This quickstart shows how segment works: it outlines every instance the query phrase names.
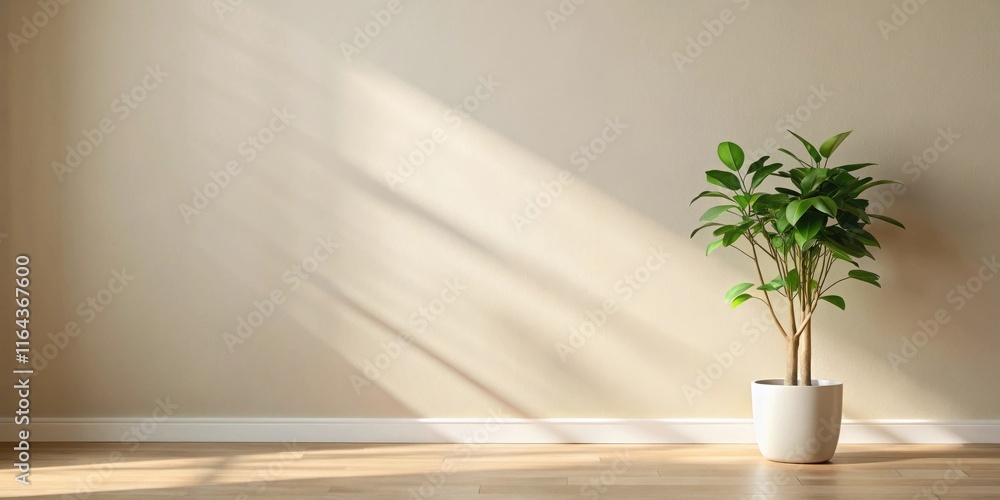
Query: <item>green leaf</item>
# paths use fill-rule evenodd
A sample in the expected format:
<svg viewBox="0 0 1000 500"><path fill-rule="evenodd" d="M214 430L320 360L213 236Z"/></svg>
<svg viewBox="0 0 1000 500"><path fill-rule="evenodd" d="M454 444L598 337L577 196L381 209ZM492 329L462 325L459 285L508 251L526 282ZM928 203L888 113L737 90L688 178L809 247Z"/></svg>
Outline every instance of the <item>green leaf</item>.
<svg viewBox="0 0 1000 500"><path fill-rule="evenodd" d="M710 183L736 191L740 190L741 185L738 177L734 173L718 170L711 170L706 172L707 179Z"/></svg>
<svg viewBox="0 0 1000 500"><path fill-rule="evenodd" d="M825 245L831 250L831 254L836 258L850 263L856 267L860 267L858 263L852 259L851 259L849 255L834 247L828 244L830 242L824 242Z"/></svg>
<svg viewBox="0 0 1000 500"><path fill-rule="evenodd" d="M744 160L744 152L739 146L731 142L721 142L718 147L718 156L727 167L732 170L737 171L742 167Z"/></svg>
<svg viewBox="0 0 1000 500"><path fill-rule="evenodd" d="M847 172L851 172L863 168L870 166L877 165L874 163L861 163L857 164L851 164L835 167L836 168Z"/></svg>
<svg viewBox="0 0 1000 500"><path fill-rule="evenodd" d="M731 245L737 241L742 235L742 230L741 232L738 227L725 234L723 238L723 246L727 247Z"/></svg>
<svg viewBox="0 0 1000 500"><path fill-rule="evenodd" d="M785 153L785 154L790 156L800 163L801 164L806 167L811 167L810 165L806 163L795 155L789 151L783 148L778 148L778 151Z"/></svg>
<svg viewBox="0 0 1000 500"><path fill-rule="evenodd" d="M849 185L848 190L852 190L861 186L868 182L872 181L874 179L871 177L861 178L857 179Z"/></svg>
<svg viewBox="0 0 1000 500"><path fill-rule="evenodd" d="M882 220L889 223L899 227L905 229L904 225L898 221L892 218L885 216L880 215L870 214L870 217Z"/></svg>
<svg viewBox="0 0 1000 500"><path fill-rule="evenodd" d="M733 225L722 225L722 226L713 231L713 235L716 236L721 236L727 233L732 230L737 226Z"/></svg>
<svg viewBox="0 0 1000 500"><path fill-rule="evenodd" d="M706 255L708 255L718 248L718 247L722 246L723 242L722 240L718 240L713 242L709 244L707 248Z"/></svg>
<svg viewBox="0 0 1000 500"><path fill-rule="evenodd" d="M801 195L799 192L788 188L782 187L776 187L775 190L779 193L797 197Z"/></svg>
<svg viewBox="0 0 1000 500"><path fill-rule="evenodd" d="M721 226L722 224L714 222L709 222L700 226L693 231L690 236L692 238L701 230L708 227L717 226Z"/></svg>
<svg viewBox="0 0 1000 500"><path fill-rule="evenodd" d="M753 220L745 220L737 225L727 225L720 227L713 231L714 236L723 236L723 246L728 247L734 243L752 226L757 222Z"/></svg>
<svg viewBox="0 0 1000 500"><path fill-rule="evenodd" d="M780 279L780 277L776 277L770 282L766 284L757 287L758 290L771 291L775 291L784 288L785 284L784 280Z"/></svg>
<svg viewBox="0 0 1000 500"><path fill-rule="evenodd" d="M785 211L781 211L776 214L774 224L775 227L778 232L784 232L790 225L785 215Z"/></svg>
<svg viewBox="0 0 1000 500"><path fill-rule="evenodd" d="M730 209L739 208L734 205L719 205L721 206L711 207L701 216L700 220L704 222L711 221L715 219L720 215Z"/></svg>
<svg viewBox="0 0 1000 500"><path fill-rule="evenodd" d="M739 223L736 227L735 231L741 234L745 232L757 223L757 221L745 218L744 218L743 222Z"/></svg>
<svg viewBox="0 0 1000 500"><path fill-rule="evenodd" d="M836 217L838 207L836 203L832 198L825 196L819 196L811 199L815 200L814 205L820 211L832 217Z"/></svg>
<svg viewBox="0 0 1000 500"><path fill-rule="evenodd" d="M890 184L900 184L899 182L890 180L880 180L876 181L869 182L857 188L852 191L852 196L856 197L861 193L869 188L874 187L879 185Z"/></svg>
<svg viewBox="0 0 1000 500"><path fill-rule="evenodd" d="M870 223L869 215L863 210L848 203L846 203L840 207L840 209L851 214L855 216L859 219L867 224Z"/></svg>
<svg viewBox="0 0 1000 500"><path fill-rule="evenodd" d="M728 303L732 301L736 297L744 292L753 286L753 283L741 283L732 287L725 295L725 302Z"/></svg>
<svg viewBox="0 0 1000 500"><path fill-rule="evenodd" d="M871 253L864 246L855 236L838 226L829 226L824 232L824 240L827 246L838 250L853 257L872 257Z"/></svg>
<svg viewBox="0 0 1000 500"><path fill-rule="evenodd" d="M819 149L820 155L828 159L844 140L850 135L852 131L848 131L836 135L824 142Z"/></svg>
<svg viewBox="0 0 1000 500"><path fill-rule="evenodd" d="M820 299L824 300L838 307L843 310L847 309L846 308L846 304L843 298L839 296L833 295L828 295L824 296L821 296Z"/></svg>
<svg viewBox="0 0 1000 500"><path fill-rule="evenodd" d="M797 243L802 247L809 240L813 238L818 234L825 224L825 218L814 214L810 214L814 216L803 217L795 227L794 236Z"/></svg>
<svg viewBox="0 0 1000 500"><path fill-rule="evenodd" d="M740 194L733 197L734 201L739 205L739 208L744 210L753 205L753 203L761 196L760 192L755 194Z"/></svg>
<svg viewBox="0 0 1000 500"><path fill-rule="evenodd" d="M792 168L789 172L790 176L789 177L793 183L796 187L801 189L801 183L804 178L807 174L816 169L812 167L800 167L798 168Z"/></svg>
<svg viewBox="0 0 1000 500"><path fill-rule="evenodd" d="M796 200L789 203L786 209L786 217L789 223L793 225L802 217L815 202L815 199L809 198L810 199Z"/></svg>
<svg viewBox="0 0 1000 500"><path fill-rule="evenodd" d="M747 170L747 174L753 174L757 170L763 166L766 161L770 156L763 156L750 164Z"/></svg>
<svg viewBox="0 0 1000 500"><path fill-rule="evenodd" d="M822 183L826 179L827 171L826 169L818 169L811 169L801 181L801 187L803 195L807 195Z"/></svg>
<svg viewBox="0 0 1000 500"><path fill-rule="evenodd" d="M762 210L774 210L783 209L788 202L788 196L781 194L763 194L759 193L754 196L760 195L759 200L755 202L755 207Z"/></svg>
<svg viewBox="0 0 1000 500"><path fill-rule="evenodd" d="M785 277L785 281L789 287L789 288L793 293L798 289L799 283L799 277L797 269L790 269Z"/></svg>
<svg viewBox="0 0 1000 500"><path fill-rule="evenodd" d="M851 258L860 255L853 251L836 242L829 240L824 240L823 243L826 247L830 249L835 258L849 262L856 267L861 267L858 263Z"/></svg>
<svg viewBox="0 0 1000 500"><path fill-rule="evenodd" d="M877 274L862 270L858 269L859 270L852 270L848 272L848 277L869 283L881 288L880 284L878 282L879 277Z"/></svg>
<svg viewBox="0 0 1000 500"><path fill-rule="evenodd" d="M774 164L765 166L755 171L752 178L751 185L751 191L757 187L768 177L783 166L781 163Z"/></svg>
<svg viewBox="0 0 1000 500"><path fill-rule="evenodd" d="M784 240L781 236L775 236L771 237L771 245L777 250L783 254L787 253L786 252Z"/></svg>
<svg viewBox="0 0 1000 500"><path fill-rule="evenodd" d="M819 153L813 145L800 136L794 132L790 130L787 131L797 138L805 147L811 158L817 163L821 161L821 157Z"/></svg>
<svg viewBox="0 0 1000 500"><path fill-rule="evenodd" d="M734 201L738 204L741 209L746 209L749 203L750 196L746 194L740 194L733 197Z"/></svg>
<svg viewBox="0 0 1000 500"><path fill-rule="evenodd" d="M743 294L734 298L732 302L732 308L735 308L753 297L748 294Z"/></svg>
<svg viewBox="0 0 1000 500"><path fill-rule="evenodd" d="M868 232L863 229L858 228L854 228L849 231L850 236L856 239L865 245L881 248L880 244L875 237Z"/></svg>
<svg viewBox="0 0 1000 500"><path fill-rule="evenodd" d="M689 205L701 198L706 197L713 197L724 198L731 201L735 201L731 197L723 193L715 191L702 191L699 195L692 199Z"/></svg>

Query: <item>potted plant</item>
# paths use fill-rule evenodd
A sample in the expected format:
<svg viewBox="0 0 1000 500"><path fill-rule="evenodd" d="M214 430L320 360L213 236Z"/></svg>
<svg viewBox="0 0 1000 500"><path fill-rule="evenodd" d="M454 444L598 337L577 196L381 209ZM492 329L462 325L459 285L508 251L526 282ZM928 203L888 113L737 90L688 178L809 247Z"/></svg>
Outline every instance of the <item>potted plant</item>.
<svg viewBox="0 0 1000 500"><path fill-rule="evenodd" d="M835 452L839 437L842 408L842 382L811 378L811 340L813 313L823 301L845 310L845 299L829 293L834 286L850 278L880 287L878 274L860 269L859 259L874 258L869 248L880 247L878 240L865 228L876 219L904 228L903 224L891 218L866 212L869 202L860 196L871 187L894 182L854 174L874 163L860 163L828 167L830 157L851 132L836 134L818 148L790 130L806 149L806 161L784 149L778 149L796 163L786 170L781 163L769 163L766 155L744 167L744 150L730 141L718 145L718 156L728 170L707 170L707 181L723 190L704 191L693 199L716 198L724 202L707 210L701 218L704 223L690 235L711 227L716 238L708 245L707 254L723 246L737 250L752 262L758 283L739 283L728 290L724 299L734 307L753 299L765 303L786 346L785 378L758 380L751 384L755 433L762 456L777 462L812 463L828 461ZM762 190L766 181L775 177L785 185ZM850 270L845 275L839 272L844 266Z"/></svg>

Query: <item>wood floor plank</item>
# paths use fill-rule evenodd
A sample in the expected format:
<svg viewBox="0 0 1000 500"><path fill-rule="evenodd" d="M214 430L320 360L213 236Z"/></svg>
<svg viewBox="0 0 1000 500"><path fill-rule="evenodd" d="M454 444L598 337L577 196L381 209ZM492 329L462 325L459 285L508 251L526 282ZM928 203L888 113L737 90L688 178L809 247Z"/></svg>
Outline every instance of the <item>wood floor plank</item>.
<svg viewBox="0 0 1000 500"><path fill-rule="evenodd" d="M843 485L860 486L873 485L896 486L931 486L936 483L943 484L959 484L965 486L988 486L997 485L997 480L990 478L982 478L954 477L948 478L942 477L893 477L871 478L833 478L799 477L799 482L803 485L825 485L838 486Z"/></svg>
<svg viewBox="0 0 1000 500"><path fill-rule="evenodd" d="M956 469L896 469L900 476L905 477L936 478L934 479L946 478L950 478L954 476L961 477L970 477L964 471Z"/></svg>
<svg viewBox="0 0 1000 500"><path fill-rule="evenodd" d="M600 496L611 495L627 495L631 496L663 494L667 492L671 494L707 494L711 493L735 495L751 495L762 492L759 486L753 485L626 485L612 484L603 487L600 491ZM480 490L480 494L549 494L554 496L581 495L581 487L573 485L563 486L541 486L535 487L509 484L507 485L483 486Z"/></svg>
<svg viewBox="0 0 1000 500"><path fill-rule="evenodd" d="M771 476L733 476L723 477L701 476L686 477L664 476L640 477L628 477L620 476L613 479L615 485L655 485L668 486L672 485L685 486L728 485L760 485L765 484ZM568 484L581 486L586 485L594 485L595 487L603 485L601 476L593 476L591 477L568 477ZM799 484L796 478L790 476L787 481L792 484Z"/></svg>
<svg viewBox="0 0 1000 500"><path fill-rule="evenodd" d="M23 487L10 480L0 482L0 498L22 497L38 500L72 494L90 481L90 499L211 498L328 499L380 499L411 498L415 492L436 500L465 499L494 500L547 500L598 496L601 500L659 498L724 499L728 498L809 499L920 498L925 499L1000 498L1000 445L842 445L831 463L805 465L773 463L762 458L754 445L476 445L430 444L230 443L142 443L135 448L119 443L40 443L33 445L31 487ZM6 464L3 475L13 477L13 468Z"/></svg>
<svg viewBox="0 0 1000 500"><path fill-rule="evenodd" d="M993 477L1000 478L1000 469L965 469L961 471L967 476L972 477Z"/></svg>

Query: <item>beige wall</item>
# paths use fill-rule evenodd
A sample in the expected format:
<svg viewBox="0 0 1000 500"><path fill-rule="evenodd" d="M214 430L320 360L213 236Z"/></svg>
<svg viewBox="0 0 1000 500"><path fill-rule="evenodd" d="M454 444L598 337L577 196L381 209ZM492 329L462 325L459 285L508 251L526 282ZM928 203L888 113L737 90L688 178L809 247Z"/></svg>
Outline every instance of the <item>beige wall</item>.
<svg viewBox="0 0 1000 500"><path fill-rule="evenodd" d="M999 419L1000 403L988 386L1000 378L996 313L1000 282L990 280L960 306L955 286L968 283L1000 248L996 147L1000 124L1000 1L926 2L893 29L893 1L586 2L562 20L546 14L561 5L552 1L403 2L370 44L345 58L344 48L387 2L246 2L222 13L222 1L149 2L91 1L66 4L24 45L4 47L3 180L4 272L10 275L15 251L32 254L34 348L55 356L36 376L32 402L35 415L59 417L146 416L163 397L178 405L177 417L447 417L503 415L530 417L749 417L749 380L780 376L782 344L756 304L731 311L720 298L729 285L753 277L738 253L704 255L705 238L687 239L704 207L689 207L722 139L753 148L795 146L781 130L786 125L817 141L849 128L856 132L837 154L845 161L878 161L871 173L903 182L904 194L881 191L887 213L908 223L909 231L877 228L885 247L871 268L883 275L883 289L846 283L847 311L822 310L815 329L815 376L845 380L847 418ZM907 362L894 369L887 357L940 309L950 320ZM598 332L563 361L556 346L609 299L616 308ZM102 123L109 132L76 169L58 176L51 165ZM227 344L226 335L273 293L282 303L240 344ZM351 382L401 334L411 337L372 384L356 391ZM239 170L199 213L185 219L181 208L228 166ZM433 153L394 189L385 176L419 144ZM34 0L0 5L7 31L17 32L40 8ZM528 224L514 223L527 202L562 179L559 195ZM595 160L584 162L577 150L603 136L614 139ZM691 401L683 391L706 369L718 379ZM118 98L145 81L144 99L126 113ZM102 291L122 269L133 278L117 293ZM733 342L741 343L727 369L711 368ZM678 59L698 37L707 46L679 68ZM253 134L271 141L252 157L243 141ZM927 171L906 162L930 149ZM328 236L340 246L328 254L315 240ZM5 415L15 407L10 390L2 392ZM464 101L474 109L464 118L452 108ZM434 309L434 321L418 320L421 307ZM607 131L606 119L628 127ZM631 288L625 275L647 280ZM283 108L294 117L271 120ZM662 263L649 248L669 254ZM941 129L958 137L938 140Z"/></svg>

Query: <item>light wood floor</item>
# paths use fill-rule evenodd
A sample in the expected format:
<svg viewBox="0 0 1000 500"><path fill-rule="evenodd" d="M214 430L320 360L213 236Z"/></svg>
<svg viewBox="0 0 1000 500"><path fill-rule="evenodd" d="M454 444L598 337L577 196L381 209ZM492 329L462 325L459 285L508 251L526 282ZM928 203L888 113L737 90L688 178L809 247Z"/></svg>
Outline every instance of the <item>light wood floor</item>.
<svg viewBox="0 0 1000 500"><path fill-rule="evenodd" d="M183 496L191 498L376 499L569 499L703 498L790 499L819 498L880 499L921 499L1000 498L1000 445L841 445L832 463L803 466L772 463L760 457L754 445L458 445L362 444L140 443L134 450L121 443L33 443L31 487L17 485L9 461L0 486L0 497L114 499Z"/></svg>

